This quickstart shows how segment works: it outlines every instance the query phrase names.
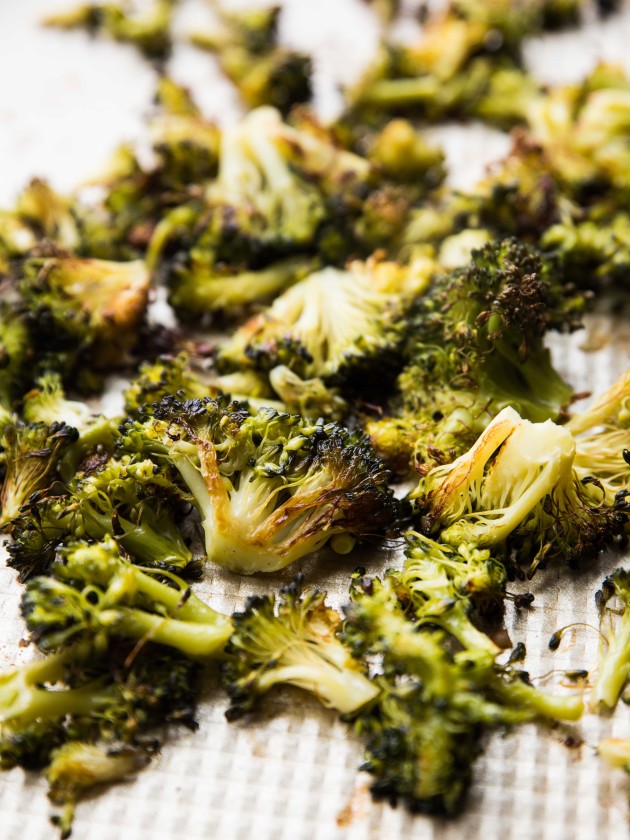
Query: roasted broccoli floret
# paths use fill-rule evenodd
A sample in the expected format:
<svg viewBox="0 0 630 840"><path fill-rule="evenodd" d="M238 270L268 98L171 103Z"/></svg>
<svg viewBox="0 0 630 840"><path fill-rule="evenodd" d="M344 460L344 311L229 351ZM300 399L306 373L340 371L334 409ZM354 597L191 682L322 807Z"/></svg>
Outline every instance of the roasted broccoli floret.
<svg viewBox="0 0 630 840"><path fill-rule="evenodd" d="M354 727L366 744L366 763L363 768L377 777L372 789L374 796L395 802L401 798L411 810L452 815L458 811L471 778L473 763L481 748L480 739L484 730L513 725L538 717L554 719L576 720L582 714L583 704L580 697L560 697L540 692L529 684L527 674L497 665L491 651L474 648L452 654L443 633L416 625L412 611L407 613L393 590L389 598L382 599L383 590L377 586L354 586L354 603L348 607L343 637L357 654L379 661L382 674L374 679L381 691L375 701L357 715ZM377 606L370 605L372 597L376 599Z"/></svg>
<svg viewBox="0 0 630 840"><path fill-rule="evenodd" d="M572 398L572 390L555 370L543 341L546 331L576 329L585 300L567 289L535 251L511 239L489 244L473 254L470 264L436 278L426 294L418 298L414 313L409 318L407 353L409 361L398 378L398 395L392 402L392 417L368 422L365 427L381 457L399 467L407 459L423 471L433 463L446 463L467 449L500 410L511 405L529 419L537 421L559 417Z"/></svg>
<svg viewBox="0 0 630 840"><path fill-rule="evenodd" d="M55 481L57 466L65 451L77 440L78 434L75 429L63 423L54 423L50 425L43 423L25 423L21 421L5 423L0 439L3 450L4 478L0 492L0 528L6 529L19 514L21 510L38 491L44 490Z"/></svg>
<svg viewBox="0 0 630 840"><path fill-rule="evenodd" d="M359 539L382 533L393 524L397 508L387 484L388 473L374 456L365 438L338 425L312 421L264 408L251 417L243 405L223 398L183 402L169 397L153 407L144 423L130 422L123 428L123 446L128 452L151 458L162 467L175 467L182 487L189 491L201 518L208 560L245 574L279 569L320 548L330 540L333 548L351 538Z"/></svg>
<svg viewBox="0 0 630 840"><path fill-rule="evenodd" d="M263 105L271 105L284 114L288 113L294 105L309 101L312 95L312 63L310 57L281 46L278 39L278 24L281 6L229 12L219 8L220 26L216 31L194 33L191 40L194 44L215 54L223 71L237 86L247 106L253 108Z"/></svg>
<svg viewBox="0 0 630 840"><path fill-rule="evenodd" d="M147 643L129 665L106 652L101 653L90 644L81 643L44 658L38 659L0 676L0 737L16 732L37 722L65 721L68 715L77 720L77 726L90 724L105 737L130 741L145 728L175 719L193 726L197 666L177 653Z"/></svg>
<svg viewBox="0 0 630 840"><path fill-rule="evenodd" d="M253 318L237 331L220 350L217 364L226 369L250 366L263 370L269 370L279 365L285 365L300 376L306 378L317 377L334 382L356 375L356 371L380 368L382 378L384 361L395 359L405 336L404 317L415 297L425 290L428 280L425 272L394 263L353 263L347 271L329 268L311 275L279 296L267 310Z"/></svg>
<svg viewBox="0 0 630 840"><path fill-rule="evenodd" d="M458 0L447 5L425 22L419 41L402 45L385 42L377 61L373 63L366 75L350 94L350 108L346 116L348 120L365 119L377 122L385 114L410 113L434 121L448 117L480 116L503 126L523 121L527 110L515 107L515 100L538 95L540 89L523 70L522 43L525 37L545 29L560 28L575 24L579 16L579 0L570 0L566 3L530 2L516 4L508 0L485 2ZM498 79L500 102L492 103ZM513 78L505 91L504 78L508 73Z"/></svg>
<svg viewBox="0 0 630 840"><path fill-rule="evenodd" d="M600 615L603 633L596 677L591 694L591 705L594 710L614 709L630 674L630 573L620 567L605 579L600 590L596 594L595 599ZM621 605L622 613L613 618L618 611L610 608L608 603L615 598Z"/></svg>
<svg viewBox="0 0 630 840"><path fill-rule="evenodd" d="M594 471L590 477L577 473L574 467L576 443L570 431L549 421L534 424L522 419L512 408L505 408L492 422L469 451L451 464L435 468L419 484L425 512L422 525L429 532L441 529L440 540L455 546L465 543L500 549L508 558L513 552L521 562L530 562L530 575L542 561L554 558L573 564L593 554L625 533L630 513L627 489L607 498Z"/></svg>
<svg viewBox="0 0 630 840"><path fill-rule="evenodd" d="M324 705L345 713L353 713L374 699L380 691L368 678L363 667L339 641L336 634L341 620L339 614L325 605L326 593L312 589L303 591L300 578L280 590L280 595L255 596L248 599L244 611L233 614L234 630L227 649L232 656L223 666L223 681L232 702L226 714L229 720L236 719L252 708L260 696L276 685L289 684L311 691Z"/></svg>
<svg viewBox="0 0 630 840"><path fill-rule="evenodd" d="M23 312L3 301L0 305L0 426L10 418L16 400L25 390L29 380L29 361L32 354L32 346L29 326Z"/></svg>
<svg viewBox="0 0 630 840"><path fill-rule="evenodd" d="M129 455L90 466L85 472L77 474L58 495L32 499L30 504L12 524L13 542L8 545L11 566L17 569L23 580L35 574L47 573L59 544L87 537L98 541L112 534L123 548L143 564L167 569L172 568L184 569L191 564L192 555L176 522L178 503L187 499L169 477L159 475L154 463L149 460L131 462Z"/></svg>
<svg viewBox="0 0 630 840"><path fill-rule="evenodd" d="M49 765L46 769L46 777L49 784L48 798L63 810L52 818L52 823L59 827L61 839L70 837L77 803L85 792L99 786L128 780L136 775L151 760L147 750L129 745L117 747L107 747L80 741L70 741L52 752Z"/></svg>
<svg viewBox="0 0 630 840"><path fill-rule="evenodd" d="M149 290L149 275L142 261L122 263L91 259L81 259L67 255L51 257L31 257L23 263L20 289L36 323L36 334L45 348L57 347L61 350L69 349L76 356L89 351L91 362L98 370L120 366L137 339L137 329L144 316Z"/></svg>
<svg viewBox="0 0 630 840"><path fill-rule="evenodd" d="M148 59L165 60L171 52L171 27L173 10L177 0L153 0L149 8L139 13L129 14L126 6L115 3L90 3L82 5L71 11L48 16L44 20L45 25L66 30L85 29L91 34L103 32L118 41L134 44Z"/></svg>
<svg viewBox="0 0 630 840"><path fill-rule="evenodd" d="M220 655L231 633L231 620L217 612L196 597L182 580L171 574L163 582L148 570L142 570L122 558L116 543L110 540L99 544L81 543L71 544L60 551L61 561L52 567L53 577L36 577L28 582L22 600L22 614L35 642L44 651L61 649L85 636L98 639L123 638L138 641L149 638L154 642L179 650L192 658L209 657Z"/></svg>

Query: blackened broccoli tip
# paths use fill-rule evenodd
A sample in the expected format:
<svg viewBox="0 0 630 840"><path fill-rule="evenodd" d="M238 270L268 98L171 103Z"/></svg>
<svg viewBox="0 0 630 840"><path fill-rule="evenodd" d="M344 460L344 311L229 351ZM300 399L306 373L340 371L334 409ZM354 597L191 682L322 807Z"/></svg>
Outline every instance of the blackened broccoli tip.
<svg viewBox="0 0 630 840"><path fill-rule="evenodd" d="M235 719L251 709L259 698L275 685L288 684L310 691L325 705L345 714L353 713L373 700L378 695L378 689L367 677L363 667L337 638L340 616L325 605L325 593L317 590L304 590L299 582L295 582L276 596L271 595L250 599L242 612L233 615L234 632L227 649L231 656L223 666L223 681L232 702L226 714L229 719Z"/></svg>
<svg viewBox="0 0 630 840"><path fill-rule="evenodd" d="M277 570L322 547L336 535L347 534L361 540L385 532L395 521L397 505L388 486L389 474L374 455L365 437L332 423L318 422L264 408L251 416L239 403L229 403L227 399L180 402L167 398L154 407L152 418L129 429L123 444L131 451L136 447L147 455L175 466L183 488L189 492L201 518L208 560L244 574Z"/></svg>

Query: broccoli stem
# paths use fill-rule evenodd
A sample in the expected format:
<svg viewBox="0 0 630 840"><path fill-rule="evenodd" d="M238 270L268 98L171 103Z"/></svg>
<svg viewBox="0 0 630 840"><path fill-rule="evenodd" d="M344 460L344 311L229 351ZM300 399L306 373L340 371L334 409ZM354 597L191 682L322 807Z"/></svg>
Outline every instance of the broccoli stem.
<svg viewBox="0 0 630 840"><path fill-rule="evenodd" d="M377 81L361 93L360 102L378 105L386 107L412 105L434 102L436 95L436 79L426 75L425 77L393 79Z"/></svg>
<svg viewBox="0 0 630 840"><path fill-rule="evenodd" d="M357 671L341 667L318 656L312 662L300 661L279 667L271 668L259 678L258 685L260 692L264 693L274 685L284 683L293 685L315 694L326 707L335 709L343 714L354 713L374 699L378 693L378 688L366 677ZM282 658L290 659L290 654Z"/></svg>
<svg viewBox="0 0 630 840"><path fill-rule="evenodd" d="M509 705L533 710L536 714L553 720L562 720L575 721L581 718L584 711L584 703L581 696L560 696L540 691L533 686L519 679L507 684L502 684L499 691L502 700Z"/></svg>
<svg viewBox="0 0 630 840"><path fill-rule="evenodd" d="M606 653L600 660L597 677L592 690L591 699L591 705L595 710L602 705L612 709L616 706L617 702L630 673L630 610L626 609L623 615L618 629L613 635Z"/></svg>
<svg viewBox="0 0 630 840"><path fill-rule="evenodd" d="M178 299L177 289L173 295L173 301L176 306L180 302L189 306L193 300L197 308L209 311L252 303L270 297L286 288L293 280L298 279L300 271L304 266L304 257L295 257L279 261L264 269L240 272L236 274L223 276L211 271L207 273L202 270L195 271L191 278L195 284L189 283Z"/></svg>
<svg viewBox="0 0 630 840"><path fill-rule="evenodd" d="M223 650L232 632L231 620L217 613L214 626L208 623L198 624L162 616L127 607L119 607L112 610L106 610L99 614L99 620L105 627L110 626L115 634L136 640L147 639L176 649L190 657L212 657Z"/></svg>

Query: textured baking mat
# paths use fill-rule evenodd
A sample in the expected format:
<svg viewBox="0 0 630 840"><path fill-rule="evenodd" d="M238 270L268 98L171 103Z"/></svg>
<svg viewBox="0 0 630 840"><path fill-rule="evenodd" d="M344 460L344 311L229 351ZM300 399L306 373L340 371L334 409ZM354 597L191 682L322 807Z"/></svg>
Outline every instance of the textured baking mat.
<svg viewBox="0 0 630 840"><path fill-rule="evenodd" d="M551 731L530 724L509 735L492 735L477 763L465 814L449 823L371 802L368 775L357 772L362 750L347 728L308 695L287 689L267 697L255 717L230 725L223 718L225 703L210 674L195 733L174 731L150 767L133 782L113 787L79 805L73 835L78 840L173 840L199 838L218 840L437 840L623 840L630 835L628 805L630 785L624 774L601 766L593 748L601 737L630 737L630 710L622 704L611 719L589 715L576 727ZM34 13L60 6L47 0L31 0L22 4L0 2L0 31L12 31L10 53L16 54L41 44L44 55L56 59L48 81L42 65L35 100L41 107L36 127L48 130L51 144L63 145L68 119L73 119L82 144L90 144L90 128L81 117L81 93L90 86L90 73L103 72L102 51L109 56L110 82L120 99L116 120L107 126L110 146L137 130L150 98L132 99L126 75L135 71L135 59L123 50L124 61L117 60L121 48L37 31ZM525 587L536 595L532 608L517 612L510 606L505 622L513 643L524 641L529 651L525 665L539 684L562 691L561 668L593 668L599 643L593 595L605 574L630 557L610 552L587 570L573 575L549 569ZM577 390L603 391L630 363L630 319L602 314L588 317L587 329L568 337L553 337L551 344L556 364ZM536 70L551 81L563 81L589 69L596 56L625 61L630 35L630 14L607 24L587 26L579 35L559 35L532 43L529 53ZM42 840L54 837L45 783L36 775L17 769L0 774L0 840ZM69 160L31 139L35 124L11 104L17 96L0 93L0 151L14 163L8 182L16 186L32 174L52 176L54 182L72 184ZM336 31L329 39L320 35L320 85L325 100L343 39L360 54L361 27L344 24L343 15L361 17L358 2L296 0L290 3L295 40L305 42L315 28L327 32L321 17L334 8ZM357 552L342 560L325 555L311 558L300 566L308 582L328 590L331 603L339 607L346 599L348 574L360 563L375 573L396 562L396 552ZM440 131L459 183L475 182L486 160L506 147L504 139L476 127L465 131L452 127ZM210 568L197 590L217 609L230 611L242 605L247 595L278 588L298 569L263 578L240 578ZM0 669L5 669L32 655L19 645L24 633L18 607L20 590L11 571L0 567ZM550 653L547 640L557 628L575 622L588 623L565 633L559 651ZM176 67L198 87L204 81L197 68L177 58ZM86 170L99 164L100 156L82 158ZM49 84L57 105L50 107L45 85ZM65 79L70 105L58 93ZM81 81L77 83L77 63L83 58ZM33 106L33 92L23 101Z"/></svg>

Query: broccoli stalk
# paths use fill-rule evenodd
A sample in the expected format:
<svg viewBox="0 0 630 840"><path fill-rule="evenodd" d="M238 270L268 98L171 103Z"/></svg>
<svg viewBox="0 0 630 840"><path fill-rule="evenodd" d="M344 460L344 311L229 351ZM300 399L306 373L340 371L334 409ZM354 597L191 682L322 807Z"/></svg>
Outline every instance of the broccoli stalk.
<svg viewBox="0 0 630 840"><path fill-rule="evenodd" d="M630 573L620 567L603 581L602 588L596 593L596 600L602 620L607 614L610 620L612 613L607 609L608 603L615 596L622 604L623 612L615 624L610 621L604 644L604 649L600 653L597 674L591 693L591 707L596 710L603 708L614 709L630 674Z"/></svg>
<svg viewBox="0 0 630 840"><path fill-rule="evenodd" d="M272 595L248 598L244 611L233 615L234 631L226 651L233 656L223 665L223 681L232 702L226 714L229 720L236 719L252 708L259 697L275 685L288 684L311 691L326 706L344 713L355 712L378 696L378 689L365 675L361 666L336 637L340 616L324 604L326 593L315 590L302 591L300 578L282 589L278 599Z"/></svg>
<svg viewBox="0 0 630 840"><path fill-rule="evenodd" d="M170 574L168 583L162 583L121 558L116 544L110 540L100 544L73 544L62 549L63 564L53 566L53 577L39 577L29 581L22 600L22 613L39 647L45 650L61 649L85 633L97 637L120 637L139 641L145 639L174 648L193 658L216 656L221 653L231 633L231 622L192 594L184 582Z"/></svg>

